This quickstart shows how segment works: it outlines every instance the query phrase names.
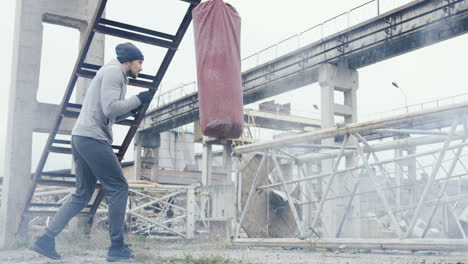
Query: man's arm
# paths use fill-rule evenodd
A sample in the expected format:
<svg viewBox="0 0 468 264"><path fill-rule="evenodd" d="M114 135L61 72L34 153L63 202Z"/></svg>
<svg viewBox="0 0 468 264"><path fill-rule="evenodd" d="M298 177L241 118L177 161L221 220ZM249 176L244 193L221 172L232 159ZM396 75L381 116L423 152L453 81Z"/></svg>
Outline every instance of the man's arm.
<svg viewBox="0 0 468 264"><path fill-rule="evenodd" d="M101 100L103 111L106 117L111 120L115 121L117 117L127 114L132 110L138 107L141 103L137 96L133 96L128 99L124 100L120 100L122 74L119 69L109 68L108 71L103 74L101 86Z"/></svg>

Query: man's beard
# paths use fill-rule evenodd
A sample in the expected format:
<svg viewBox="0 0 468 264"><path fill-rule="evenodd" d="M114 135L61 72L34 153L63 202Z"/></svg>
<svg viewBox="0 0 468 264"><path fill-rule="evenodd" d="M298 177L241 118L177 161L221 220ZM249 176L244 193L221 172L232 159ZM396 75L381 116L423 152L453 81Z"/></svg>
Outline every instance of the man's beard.
<svg viewBox="0 0 468 264"><path fill-rule="evenodd" d="M127 72L127 76L132 78L135 79L137 78L137 75L133 74L131 70L128 70Z"/></svg>

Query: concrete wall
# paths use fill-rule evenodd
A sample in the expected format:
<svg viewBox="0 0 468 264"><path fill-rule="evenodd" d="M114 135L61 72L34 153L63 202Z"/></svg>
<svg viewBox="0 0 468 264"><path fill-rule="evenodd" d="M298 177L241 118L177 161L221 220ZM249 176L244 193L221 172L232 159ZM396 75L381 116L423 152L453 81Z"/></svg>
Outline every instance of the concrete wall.
<svg viewBox="0 0 468 264"><path fill-rule="evenodd" d="M158 168L161 170L184 170L187 165L195 165L194 154L193 133L178 133L174 131L169 131L160 134L161 138L161 144L159 150Z"/></svg>

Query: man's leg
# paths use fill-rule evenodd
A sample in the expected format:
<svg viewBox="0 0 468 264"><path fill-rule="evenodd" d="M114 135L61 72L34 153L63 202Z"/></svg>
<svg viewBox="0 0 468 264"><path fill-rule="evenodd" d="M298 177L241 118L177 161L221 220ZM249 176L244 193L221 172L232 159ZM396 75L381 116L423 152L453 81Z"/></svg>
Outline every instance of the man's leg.
<svg viewBox="0 0 468 264"><path fill-rule="evenodd" d="M109 230L111 242L111 247L116 248L120 247L124 245L124 224L128 195L128 184L123 174L120 163L117 158L110 145L104 141L85 137L77 137L77 149L81 156L85 159L91 170L103 186L108 200L108 206Z"/></svg>
<svg viewBox="0 0 468 264"><path fill-rule="evenodd" d="M71 219L74 216L82 210L88 203L94 193L96 182L96 178L83 158L79 154L76 149L73 138L72 139L72 152L75 163L76 171L75 175L76 177L76 185L77 187L74 193L60 208L47 228L45 234L39 237L32 246L31 249L43 255L53 259L59 259L62 257L55 251L55 237L61 232Z"/></svg>
<svg viewBox="0 0 468 264"><path fill-rule="evenodd" d="M76 190L72 195L60 208L50 223L46 230L46 234L51 237L55 237L63 230L70 220L86 206L92 197L93 193L94 193L97 180L86 162L77 150L75 137L72 138L72 151L74 159L76 171Z"/></svg>

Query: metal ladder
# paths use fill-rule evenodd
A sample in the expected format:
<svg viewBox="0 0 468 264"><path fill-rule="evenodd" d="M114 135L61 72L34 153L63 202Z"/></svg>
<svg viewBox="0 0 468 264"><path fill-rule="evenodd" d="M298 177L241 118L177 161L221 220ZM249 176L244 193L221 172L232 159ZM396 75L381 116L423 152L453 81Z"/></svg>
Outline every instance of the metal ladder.
<svg viewBox="0 0 468 264"><path fill-rule="evenodd" d="M155 75L139 74L137 79L129 81L129 85L147 88L153 97L165 74L186 31L192 20L192 11L202 0L171 0L187 2L189 6L175 35L160 32L103 18L103 13L108 0L99 0L96 10L87 30L86 37L81 45L78 57L57 114L55 124L50 133L35 172L32 176L31 183L26 203L22 212L21 225L26 225L26 215L37 214L49 214L54 212L43 208L58 208L61 204L54 203L33 203L32 201L37 185L62 186L74 187L76 182L74 174L52 171L43 171L50 153L71 154L71 139L56 138L62 121L66 118L76 119L80 113L81 105L72 103L70 101L78 77L93 78L102 65L96 65L84 63L95 33L99 33L121 38L153 45L167 49L164 59ZM140 124L149 105L146 104L134 119L128 119L115 123L121 125L128 126L129 128L122 144L111 147L116 150L116 155L121 162ZM88 205L79 214L89 216L89 224L93 223L94 216L104 196L104 191L98 183L92 199Z"/></svg>

